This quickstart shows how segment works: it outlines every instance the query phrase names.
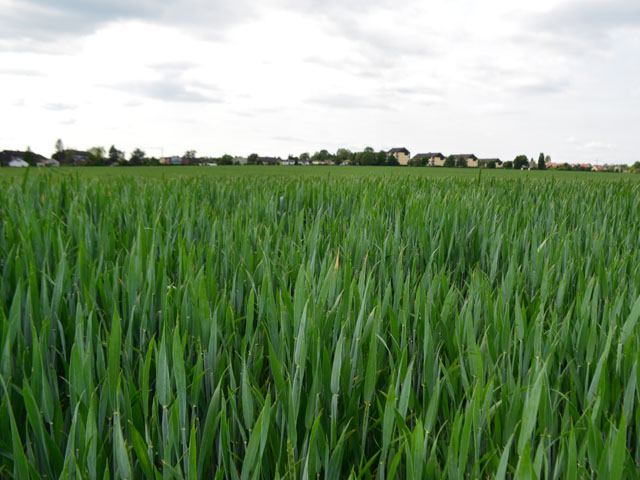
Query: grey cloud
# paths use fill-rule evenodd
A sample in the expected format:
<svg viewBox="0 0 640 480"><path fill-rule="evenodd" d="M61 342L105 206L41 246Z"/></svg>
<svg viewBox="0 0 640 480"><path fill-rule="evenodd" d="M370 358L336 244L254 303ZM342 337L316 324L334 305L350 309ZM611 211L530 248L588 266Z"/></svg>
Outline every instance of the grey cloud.
<svg viewBox="0 0 640 480"><path fill-rule="evenodd" d="M428 58L435 58L439 55L430 39L440 33L425 28L417 30L407 25L399 25L392 15L386 26L375 26L369 22L369 16L382 13L386 16L399 7L393 0L354 0L350 1L334 0L297 0L291 8L305 14L309 14L324 20L324 28L331 34L355 44L358 55L332 61L317 57L307 57L306 61L369 78L380 78L398 75L398 69L403 63L417 59L423 61ZM402 8L408 8L414 2L410 0L403 3Z"/></svg>
<svg viewBox="0 0 640 480"><path fill-rule="evenodd" d="M66 38L81 36L92 32L104 24L124 18L141 18L152 14L153 10L149 6L149 2L100 1L60 0L54 3L43 0L27 0L14 4L0 19L0 36L10 45L18 43L21 47L29 49L37 49L42 42L54 42Z"/></svg>
<svg viewBox="0 0 640 480"><path fill-rule="evenodd" d="M611 35L615 32L622 29L640 30L640 3L636 0L572 0L545 13L530 18L525 21L523 33L515 34L512 40L517 44L531 44L545 47L555 52L567 52L573 55L582 56L605 50L611 46Z"/></svg>
<svg viewBox="0 0 640 480"><path fill-rule="evenodd" d="M445 97L445 90L425 85L410 84L394 86L391 82L389 86L383 86L374 90L367 94L358 94L335 92L331 92L311 97L306 100L310 103L332 108L349 109L397 110L394 105L410 103L414 104L433 105L442 102Z"/></svg>
<svg viewBox="0 0 640 480"><path fill-rule="evenodd" d="M515 85L509 88L513 93L528 95L541 95L561 93L568 89L568 83L562 80L557 81L553 80L543 80L536 82L531 82Z"/></svg>
<svg viewBox="0 0 640 480"><path fill-rule="evenodd" d="M355 18L346 16L331 23L328 28L331 34L345 39L355 45L357 55L351 55L338 58L327 58L320 56L308 56L303 61L338 71L346 72L360 77L375 79L398 77L401 69L411 61L418 59L422 61L438 58L439 54L431 46L427 44L424 36L415 32L407 31L400 32L393 28L386 28L370 27L361 23Z"/></svg>
<svg viewBox="0 0 640 480"><path fill-rule="evenodd" d="M60 111L73 110L77 108L77 105L62 103L49 103L49 104L42 105L45 109L55 111Z"/></svg>
<svg viewBox="0 0 640 480"><path fill-rule="evenodd" d="M129 93L157 100L172 102L201 103L222 103L222 99L218 96L211 96L212 89L207 90L196 86L191 83L178 80L168 79L160 79L151 81L135 82L118 85L114 87Z"/></svg>
<svg viewBox="0 0 640 480"><path fill-rule="evenodd" d="M430 56L435 57L436 53L425 41L424 37L409 30L399 30L392 25L384 29L367 27L356 18L343 17L334 22L333 27L339 35L356 43L360 46L361 52L370 60L371 65L379 69L387 68L391 70L392 66L411 56L424 58Z"/></svg>
<svg viewBox="0 0 640 480"><path fill-rule="evenodd" d="M509 67L502 65L496 65L495 59L483 58L471 64L471 67L466 75L474 84L484 89L498 93L504 92L519 95L545 95L565 92L569 88L570 84L563 74L556 72L533 73L514 67Z"/></svg>
<svg viewBox="0 0 640 480"><path fill-rule="evenodd" d="M562 5L539 17L536 22L538 26L549 32L565 32L589 36L605 34L614 29L625 27L640 28L640 2L633 0L574 0Z"/></svg>
<svg viewBox="0 0 640 480"><path fill-rule="evenodd" d="M230 27L258 18L265 7L278 7L323 19L339 34L360 43L365 50L369 50L368 56L377 54L373 64L384 57L383 52L395 52L403 55L424 53L425 46L401 33L391 25L383 31L365 28L359 18L375 9L390 8L394 5L393 0L354 0L347 2L340 0L269 0L261 4L247 0L73 0L12 0L11 6L0 18L0 49L46 51L72 47L67 40L91 34L106 24L124 20L135 20L177 27L195 35L209 39L219 40Z"/></svg>
<svg viewBox="0 0 640 480"><path fill-rule="evenodd" d="M58 0L55 3L49 0L15 0L10 8L0 16L0 49L9 50L53 50L66 47L67 40L90 34L107 24L122 20L137 20L151 23L175 26L211 38L218 38L225 29L254 16L255 12L247 7L249 0L212 0L205 2L201 0L183 0L179 2L167 0Z"/></svg>
<svg viewBox="0 0 640 480"><path fill-rule="evenodd" d="M149 67L153 73L149 76L157 78L114 85L110 87L122 90L133 95L150 98L156 100L171 102L196 103L222 103L222 93L217 86L194 79L188 78L190 74L198 65L191 62L165 62L167 63L156 64Z"/></svg>

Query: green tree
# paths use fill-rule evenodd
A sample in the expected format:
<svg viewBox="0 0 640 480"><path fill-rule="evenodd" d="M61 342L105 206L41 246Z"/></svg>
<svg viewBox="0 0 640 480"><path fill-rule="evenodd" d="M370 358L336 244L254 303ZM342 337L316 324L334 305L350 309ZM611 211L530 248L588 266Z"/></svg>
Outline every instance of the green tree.
<svg viewBox="0 0 640 480"><path fill-rule="evenodd" d="M305 152L300 155L299 159L301 163L306 163L310 161L310 156L308 152Z"/></svg>
<svg viewBox="0 0 640 480"><path fill-rule="evenodd" d="M257 164L259 157L260 156L256 153L251 153L247 158L247 164L249 165L253 165Z"/></svg>
<svg viewBox="0 0 640 480"><path fill-rule="evenodd" d="M513 162L511 161L505 161L503 164L503 168L506 169L513 169Z"/></svg>
<svg viewBox="0 0 640 480"><path fill-rule="evenodd" d="M443 166L446 167L455 167L455 158L451 155L450 155L446 157Z"/></svg>
<svg viewBox="0 0 640 480"><path fill-rule="evenodd" d="M28 145L22 159L27 163L32 166L36 166L36 157L34 153L32 151Z"/></svg>
<svg viewBox="0 0 640 480"><path fill-rule="evenodd" d="M227 154L226 154L219 158L216 163L219 165L233 165L233 158L231 155Z"/></svg>
<svg viewBox="0 0 640 480"><path fill-rule="evenodd" d="M409 165L423 167L429 166L430 159L426 157L422 156L418 157L414 157L409 161Z"/></svg>
<svg viewBox="0 0 640 480"><path fill-rule="evenodd" d="M539 170L545 170L546 168L545 156L544 153L540 152L537 166Z"/></svg>
<svg viewBox="0 0 640 480"><path fill-rule="evenodd" d="M514 158L513 163L513 168L518 170L529 166L529 161L526 155L519 155Z"/></svg>
<svg viewBox="0 0 640 480"><path fill-rule="evenodd" d="M133 165L142 165L144 162L145 156L145 152L138 148L137 148L131 153L130 160L130 164Z"/></svg>
<svg viewBox="0 0 640 480"><path fill-rule="evenodd" d="M493 160L491 160L487 163L486 168L491 169L495 169L496 167L496 162Z"/></svg>
<svg viewBox="0 0 640 480"><path fill-rule="evenodd" d="M323 149L318 152L314 153L311 159L314 162L319 162L323 163L331 160L331 156L329 152L325 149Z"/></svg>
<svg viewBox="0 0 640 480"><path fill-rule="evenodd" d="M120 163L124 160L125 156L123 151L118 150L114 145L112 145L109 150L108 156L110 163Z"/></svg>
<svg viewBox="0 0 640 480"><path fill-rule="evenodd" d="M461 168L465 168L468 166L467 161L467 159L462 156L458 156L455 161L455 167Z"/></svg>
<svg viewBox="0 0 640 480"><path fill-rule="evenodd" d="M62 164L66 164L68 159L65 150L64 145L61 139L58 139L55 144L55 153L50 157L56 160Z"/></svg>
<svg viewBox="0 0 640 480"><path fill-rule="evenodd" d="M392 162L396 159L392 156L388 157L386 152L382 151L379 151L376 155L376 165L382 166L387 165L393 165L393 163Z"/></svg>
<svg viewBox="0 0 640 480"><path fill-rule="evenodd" d="M88 156L86 165L91 166L96 166L105 165L106 161L106 153L104 147L93 147L87 150Z"/></svg>
<svg viewBox="0 0 640 480"><path fill-rule="evenodd" d="M376 154L372 147L366 147L363 152L358 152L356 155L357 162L361 165L375 165L376 161Z"/></svg>
<svg viewBox="0 0 640 480"><path fill-rule="evenodd" d="M336 159L336 163L351 162L353 159L353 154L350 150L343 148L339 148L341 149L338 149L335 156Z"/></svg>

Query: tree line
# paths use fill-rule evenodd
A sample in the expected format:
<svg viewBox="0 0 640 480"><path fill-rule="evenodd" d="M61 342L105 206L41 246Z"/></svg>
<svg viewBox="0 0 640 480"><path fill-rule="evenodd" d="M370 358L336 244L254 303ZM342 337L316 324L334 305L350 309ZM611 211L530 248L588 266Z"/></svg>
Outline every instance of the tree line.
<svg viewBox="0 0 640 480"><path fill-rule="evenodd" d="M371 147L367 147L360 151L352 151L346 148L339 148L334 154L325 149L313 153L305 152L298 156L290 155L285 159L278 157L262 157L255 152L247 157L246 163L250 165L258 165L266 163L267 158L277 163L300 164L319 163L324 164L378 166L395 166L399 165L395 157L382 150L376 151ZM62 139L57 139L55 146L55 152L51 157L64 166L82 165L89 166L148 166L161 165L161 158L149 156L140 148L134 149L127 158L124 151L120 150L113 145L107 150L103 147L93 147L83 151L65 148ZM219 157L197 156L196 150L188 150L180 157L181 164L198 165L208 164L225 165L241 164L240 159L228 154ZM512 160L502 162L502 169L532 169L546 170L551 162L551 157L541 152L537 161L524 155L518 155ZM464 168L468 166L466 159L459 155L448 155L444 161L444 167ZM591 167L565 163L553 165L554 170L588 171ZM611 171L629 171L640 174L640 162L635 162L631 167L620 165L610 168ZM426 166L429 159L415 157L409 161L409 166ZM492 169L498 167L496 160L491 159L483 163L480 159L480 167ZM31 164L31 158L36 155L28 148L24 155L24 160Z"/></svg>

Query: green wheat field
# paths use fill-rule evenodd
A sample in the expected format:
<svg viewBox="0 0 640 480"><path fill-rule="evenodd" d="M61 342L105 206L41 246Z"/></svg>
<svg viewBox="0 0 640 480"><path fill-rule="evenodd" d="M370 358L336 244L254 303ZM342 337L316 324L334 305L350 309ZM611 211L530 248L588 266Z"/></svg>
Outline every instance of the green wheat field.
<svg viewBox="0 0 640 480"><path fill-rule="evenodd" d="M317 169L193 167L181 169L113 169L0 174L0 477L22 479L317 479L506 479L639 478L640 458L640 182L632 175L457 171L445 169Z"/></svg>

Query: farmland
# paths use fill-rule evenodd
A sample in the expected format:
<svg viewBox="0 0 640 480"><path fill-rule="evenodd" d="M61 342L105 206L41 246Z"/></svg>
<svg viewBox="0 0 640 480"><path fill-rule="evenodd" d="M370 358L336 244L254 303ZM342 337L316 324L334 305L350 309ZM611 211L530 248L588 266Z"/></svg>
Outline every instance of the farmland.
<svg viewBox="0 0 640 480"><path fill-rule="evenodd" d="M251 167L63 169L0 174L0 430L0 477L15 478L378 478L637 478L640 461L639 319L640 315L640 184L633 175L490 171L437 169Z"/></svg>
<svg viewBox="0 0 640 480"><path fill-rule="evenodd" d="M319 177L361 177L366 176L407 177L476 179L479 174L484 178L515 179L547 179L593 181L640 181L640 175L628 175L620 173L577 172L556 170L538 171L525 171L494 169L482 169L481 174L477 168L418 167L414 168L357 166L221 166L215 167L197 166L174 166L148 167L85 167L31 168L28 177L42 176L96 178L96 179L120 177L125 178L131 177L155 179L241 177ZM25 175L25 168L0 168L0 179L22 179Z"/></svg>

